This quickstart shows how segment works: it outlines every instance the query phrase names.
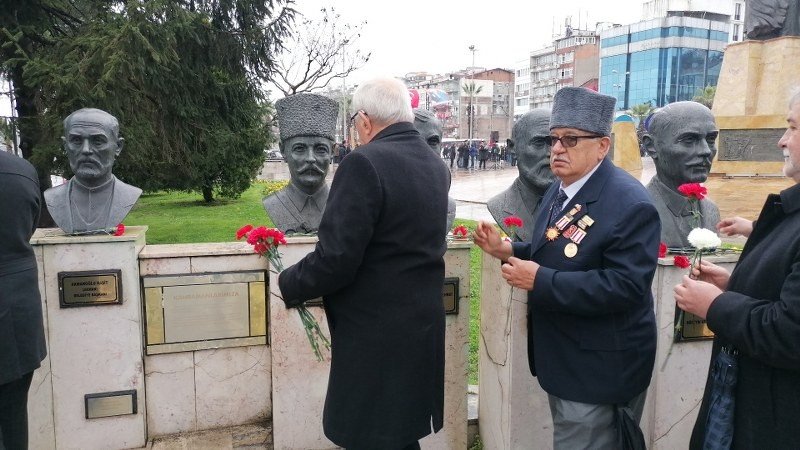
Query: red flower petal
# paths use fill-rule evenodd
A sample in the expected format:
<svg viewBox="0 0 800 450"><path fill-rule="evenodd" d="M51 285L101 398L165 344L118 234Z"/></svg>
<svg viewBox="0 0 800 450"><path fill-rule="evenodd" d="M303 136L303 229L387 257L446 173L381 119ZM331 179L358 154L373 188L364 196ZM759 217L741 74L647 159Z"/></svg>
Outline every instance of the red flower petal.
<svg viewBox="0 0 800 450"><path fill-rule="evenodd" d="M674 265L680 268L687 268L691 266L690 261L688 257L683 255L678 255L674 256L673 261Z"/></svg>
<svg viewBox="0 0 800 450"><path fill-rule="evenodd" d="M116 230L114 233L114 236L119 236L123 235L125 231L125 227L124 224L121 223L117 225Z"/></svg>
<svg viewBox="0 0 800 450"><path fill-rule="evenodd" d="M678 186L678 191L686 197L695 198L698 200L702 200L707 194L707 189L700 183L686 183Z"/></svg>
<svg viewBox="0 0 800 450"><path fill-rule="evenodd" d="M452 232L453 236L460 237L466 237L468 233L468 232L467 228L463 225L458 225L460 226L455 227Z"/></svg>
<svg viewBox="0 0 800 450"><path fill-rule="evenodd" d="M668 249L665 243L661 242L659 246L659 250L658 257L660 258L664 258L666 255Z"/></svg>
<svg viewBox="0 0 800 450"><path fill-rule="evenodd" d="M523 221L519 217L513 216L509 216L504 219L504 223L506 227L522 227L523 225Z"/></svg>
<svg viewBox="0 0 800 450"><path fill-rule="evenodd" d="M236 233L236 238L237 240L241 240L249 232L253 229L253 225L249 224L247 224L239 229Z"/></svg>

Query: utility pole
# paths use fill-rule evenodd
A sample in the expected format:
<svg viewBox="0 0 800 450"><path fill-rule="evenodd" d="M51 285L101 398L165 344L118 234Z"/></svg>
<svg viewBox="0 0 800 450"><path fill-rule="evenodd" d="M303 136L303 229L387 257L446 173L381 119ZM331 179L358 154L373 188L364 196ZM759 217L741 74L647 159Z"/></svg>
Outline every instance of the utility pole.
<svg viewBox="0 0 800 450"><path fill-rule="evenodd" d="M469 113L468 119L470 146L472 145L473 134L474 126L474 117L475 113L474 108L474 99L475 87L474 78L475 56L476 49L475 45L471 45L467 48L472 52L472 65L470 68L470 77L471 83L470 90Z"/></svg>

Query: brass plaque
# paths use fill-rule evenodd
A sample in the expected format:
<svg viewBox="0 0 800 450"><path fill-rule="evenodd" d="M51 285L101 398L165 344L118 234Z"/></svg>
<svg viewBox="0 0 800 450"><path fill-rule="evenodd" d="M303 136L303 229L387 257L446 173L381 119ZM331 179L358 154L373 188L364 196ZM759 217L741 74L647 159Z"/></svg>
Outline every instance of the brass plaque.
<svg viewBox="0 0 800 450"><path fill-rule="evenodd" d="M226 283L224 284L207 284L163 287L163 299L165 343L171 343L250 336L249 297L249 283Z"/></svg>
<svg viewBox="0 0 800 450"><path fill-rule="evenodd" d="M442 291L442 297L444 308L446 314L458 314L459 304L459 295L458 288L460 279L457 277L453 277L449 278L445 278Z"/></svg>
<svg viewBox="0 0 800 450"><path fill-rule="evenodd" d="M114 270L87 271L75 272L58 272L59 299L61 308L84 306L91 306L115 304L122 304L122 296L121 269Z"/></svg>
<svg viewBox="0 0 800 450"><path fill-rule="evenodd" d="M130 390L128 391L119 391L103 393L87 394L84 396L85 402L85 419L92 419L115 416L137 414L137 390Z"/></svg>
<svg viewBox="0 0 800 450"><path fill-rule="evenodd" d="M676 334L675 339L677 341L688 341L713 339L714 333L707 327L707 321L692 313L684 312L682 319L683 321L680 332ZM680 310L676 307L676 323L680 316L679 314Z"/></svg>

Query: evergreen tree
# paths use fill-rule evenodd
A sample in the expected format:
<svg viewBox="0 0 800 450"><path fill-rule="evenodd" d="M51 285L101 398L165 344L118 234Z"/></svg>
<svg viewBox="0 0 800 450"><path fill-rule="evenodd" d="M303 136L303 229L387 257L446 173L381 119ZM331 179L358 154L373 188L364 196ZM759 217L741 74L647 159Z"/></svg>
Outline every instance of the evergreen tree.
<svg viewBox="0 0 800 450"><path fill-rule="evenodd" d="M106 3L107 7L94 9L95 15L82 17L80 24L31 55L17 54L24 62L24 84L37 88L36 104L41 112L41 144L36 147L32 159L40 168L53 160L57 171L67 172L66 158L60 148L63 117L82 107L94 107L106 110L119 119L126 145L115 167L115 174L125 181L149 191L160 189L177 189L202 192L206 201L211 201L215 193L235 197L245 190L262 165L265 150L274 139L268 119L270 107L260 86L269 79L273 71L273 55L282 47L295 13L283 0L129 0Z"/></svg>

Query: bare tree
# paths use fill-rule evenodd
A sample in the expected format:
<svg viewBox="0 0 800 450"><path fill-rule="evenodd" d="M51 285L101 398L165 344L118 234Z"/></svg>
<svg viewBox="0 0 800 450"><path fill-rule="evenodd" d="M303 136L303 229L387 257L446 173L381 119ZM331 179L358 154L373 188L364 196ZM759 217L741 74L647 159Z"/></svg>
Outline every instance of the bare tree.
<svg viewBox="0 0 800 450"><path fill-rule="evenodd" d="M356 25L344 23L334 7L320 9L321 16L316 18L306 18L299 25L293 34L293 38L287 41L284 52L275 64L276 72L273 82L285 96L324 88L336 79L342 79L365 64L369 60L371 53L363 53L356 44L366 20Z"/></svg>

